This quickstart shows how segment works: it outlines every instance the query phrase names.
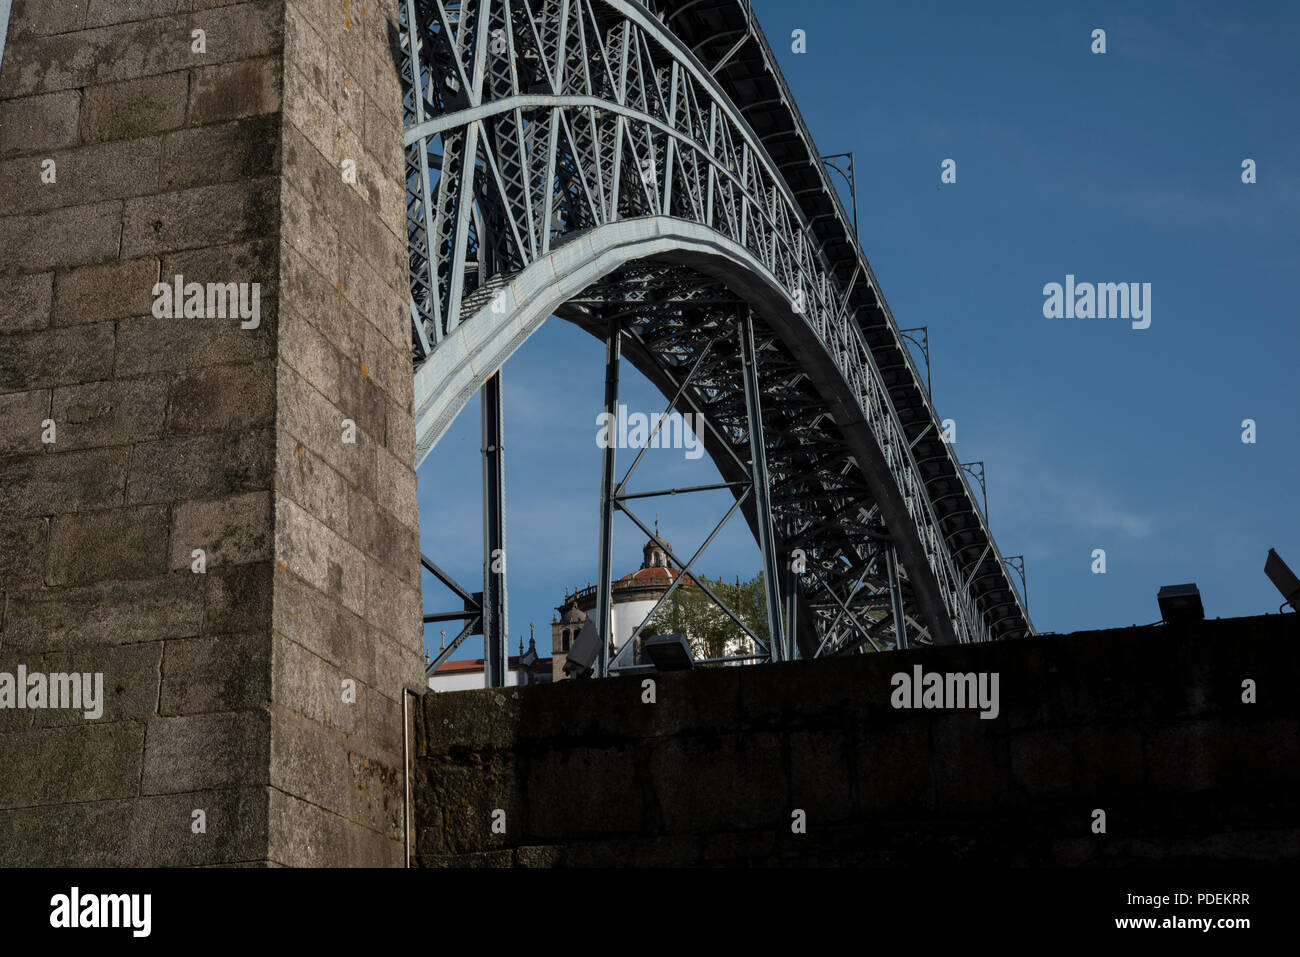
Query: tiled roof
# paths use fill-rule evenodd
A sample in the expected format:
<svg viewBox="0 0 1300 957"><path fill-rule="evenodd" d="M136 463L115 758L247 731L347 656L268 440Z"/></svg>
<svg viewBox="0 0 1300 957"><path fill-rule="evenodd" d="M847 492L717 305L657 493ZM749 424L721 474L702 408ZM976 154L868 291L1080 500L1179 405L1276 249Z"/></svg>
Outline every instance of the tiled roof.
<svg viewBox="0 0 1300 957"><path fill-rule="evenodd" d="M466 659L468 660L450 661L445 662L435 671L435 675L445 675L483 672L485 663L483 659ZM533 666L533 671L550 670L551 657L537 659ZM513 670L519 667L519 656L511 656L508 661L508 669Z"/></svg>
<svg viewBox="0 0 1300 957"><path fill-rule="evenodd" d="M652 566L639 569L620 578L614 584L615 588L632 586L643 587L666 587L681 575L680 569L671 569L661 566ZM682 584L694 584L693 576L687 574Z"/></svg>

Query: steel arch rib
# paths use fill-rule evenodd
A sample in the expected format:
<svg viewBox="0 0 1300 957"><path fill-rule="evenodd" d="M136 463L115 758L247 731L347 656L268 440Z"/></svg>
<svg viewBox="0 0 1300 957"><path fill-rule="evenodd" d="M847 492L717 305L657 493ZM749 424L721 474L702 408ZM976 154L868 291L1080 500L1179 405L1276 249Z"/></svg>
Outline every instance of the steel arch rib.
<svg viewBox="0 0 1300 957"><path fill-rule="evenodd" d="M646 260L665 260L685 264L723 280L796 347L827 393L827 402L841 414L837 420L877 496L887 526L894 530L900 553L917 569L911 573L912 586L919 594L919 604L936 643L960 641L960 633L953 629L937 577L921 573L927 567L925 547L897 490L890 487L890 473L866 419L861 415L850 383L838 375L833 356L808 333L803 319L792 310L784 288L749 251L709 228L667 217L649 217L607 225L565 244L523 270L494 293L504 301L504 319L487 304L457 327L415 376L417 468L480 387L560 306L625 263Z"/></svg>
<svg viewBox="0 0 1300 957"><path fill-rule="evenodd" d="M664 23L686 11L681 3L620 0L403 0L403 18L425 32L406 41L403 90L407 103L408 214L411 219L417 466L475 391L555 311L631 262L670 263L721 280L776 332L783 354L812 379L873 495L899 551L911 592L935 642L988 640L997 633L1033 633L1014 586L999 581L985 588L958 555L975 543L1002 558L974 501L957 503L964 511L937 511L927 483L961 471L952 450L918 464L906 432L893 402L899 386L891 356L888 388L851 301L856 284L878 295L874 274L860 251L847 284L836 273L783 172L718 79ZM1021 616L1008 630L988 618L1008 589ZM938 421L906 349L902 349L918 401L934 428ZM435 139L445 146L436 164L423 159ZM881 296L885 329L897 340L897 329ZM787 105L797 134L808 140L795 107ZM766 69L776 71L764 40L757 36ZM948 544L953 534L973 539L957 549Z"/></svg>

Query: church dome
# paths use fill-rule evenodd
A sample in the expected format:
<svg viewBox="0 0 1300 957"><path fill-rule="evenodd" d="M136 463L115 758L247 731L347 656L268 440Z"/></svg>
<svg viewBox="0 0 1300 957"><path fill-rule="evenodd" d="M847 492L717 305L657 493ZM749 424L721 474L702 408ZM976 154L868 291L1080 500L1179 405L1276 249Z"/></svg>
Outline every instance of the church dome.
<svg viewBox="0 0 1300 957"><path fill-rule="evenodd" d="M652 536L643 547L643 562L640 568L616 580L613 584L615 590L630 588L658 588L665 589L682 575L681 570L673 566L667 555L667 551ZM688 573L682 580L683 585L695 583ZM663 543L670 549L670 545Z"/></svg>
<svg viewBox="0 0 1300 957"><path fill-rule="evenodd" d="M630 587L660 587L665 588L681 575L680 569L658 566L641 568L622 577L614 582L614 589ZM683 580L683 584L693 584L693 579L688 573Z"/></svg>
<svg viewBox="0 0 1300 957"><path fill-rule="evenodd" d="M562 612L560 623L566 625L580 624L586 621L588 616L579 607L577 598L578 594L576 590L571 594L566 594L566 601L561 610Z"/></svg>

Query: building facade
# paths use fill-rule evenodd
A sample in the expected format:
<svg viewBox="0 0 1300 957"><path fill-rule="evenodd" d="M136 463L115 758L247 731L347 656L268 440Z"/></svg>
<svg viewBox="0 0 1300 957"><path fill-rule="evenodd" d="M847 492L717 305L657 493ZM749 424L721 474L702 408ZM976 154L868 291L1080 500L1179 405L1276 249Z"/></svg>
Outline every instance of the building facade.
<svg viewBox="0 0 1300 957"><path fill-rule="evenodd" d="M487 687L484 658L443 662L432 675L427 676L427 684L431 691L444 692L482 689ZM534 640L530 638L527 651L520 649L521 654L509 657L506 675L506 687L550 683L553 671L551 658L538 657Z"/></svg>
<svg viewBox="0 0 1300 957"><path fill-rule="evenodd" d="M621 648L650 613L663 594L683 573L670 562L664 549L651 538L643 547L643 561L640 567L616 580L612 589L612 654ZM553 680L562 680L569 650L587 620L594 615L598 598L596 585L589 585L582 589L566 590L564 603L556 608L558 615L552 621L552 666ZM687 573L678 590L694 587L694 579Z"/></svg>

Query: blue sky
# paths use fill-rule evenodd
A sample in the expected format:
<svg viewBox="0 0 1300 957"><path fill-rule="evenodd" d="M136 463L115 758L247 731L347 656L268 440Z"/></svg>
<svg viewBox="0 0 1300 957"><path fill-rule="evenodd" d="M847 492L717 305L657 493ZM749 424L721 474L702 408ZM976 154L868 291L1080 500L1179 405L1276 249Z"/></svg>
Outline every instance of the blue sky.
<svg viewBox="0 0 1300 957"><path fill-rule="evenodd" d="M1293 282L1300 277L1300 61L1292 45L1300 30L1300 6L1289 4L1078 4L1000 3L996 16L959 4L755 1L755 9L821 151L856 153L861 241L901 326L929 326L936 408L958 422L958 456L986 463L991 527L1004 553L1026 555L1031 613L1040 632L1145 624L1160 618L1154 595L1161 585L1197 581L1209 618L1272 612L1281 600L1261 570L1270 546L1300 570L1300 429L1300 325ZM601 343L553 318L505 365L511 651L533 620L543 635L565 587L594 580L600 453L593 438L603 390ZM419 471L423 548L469 584L480 574L477 402L465 411ZM1043 318L1043 286L1069 274L1081 281L1152 283L1152 323L1140 332L1121 320ZM727 508L727 496L703 495L661 501L657 513L673 548L691 552ZM699 565L705 574L750 577L759 567L757 548L735 519ZM639 470L640 488L714 481L712 466L663 450ZM616 533L616 574L637 566L644 537L623 519ZM658 394L625 364L624 398L633 410L662 408ZM447 607L443 591L426 576L426 609ZM941 162L956 160L958 182L940 187ZM1094 28L1106 29L1107 53L1089 52ZM1094 548L1107 550L1107 574L1091 573ZM1245 157L1257 161L1257 184L1240 182ZM1257 443L1241 442L1244 418L1257 421ZM807 53L790 52L795 28L807 33Z"/></svg>
<svg viewBox="0 0 1300 957"><path fill-rule="evenodd" d="M11 14L12 0L0 0L0 63L3 63L3 54L6 43L8 28L8 24Z"/></svg>

